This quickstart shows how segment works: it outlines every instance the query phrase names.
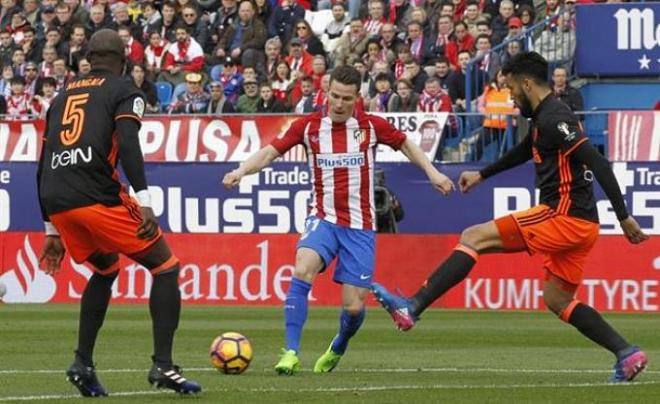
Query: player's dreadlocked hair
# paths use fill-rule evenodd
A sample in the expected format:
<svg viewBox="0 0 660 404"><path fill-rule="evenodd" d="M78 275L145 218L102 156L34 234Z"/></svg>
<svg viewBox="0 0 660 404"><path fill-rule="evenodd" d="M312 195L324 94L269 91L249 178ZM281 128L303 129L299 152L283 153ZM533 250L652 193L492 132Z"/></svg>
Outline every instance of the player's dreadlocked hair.
<svg viewBox="0 0 660 404"><path fill-rule="evenodd" d="M361 84L361 76L358 70L351 66L344 65L336 68L332 71L330 79L330 84L334 81L338 82L345 85L353 85L356 87L356 91L359 91Z"/></svg>
<svg viewBox="0 0 660 404"><path fill-rule="evenodd" d="M532 79L539 85L548 84L548 63L538 52L527 52L517 54L507 60L502 68L502 73L506 75L510 74L514 76L524 76Z"/></svg>

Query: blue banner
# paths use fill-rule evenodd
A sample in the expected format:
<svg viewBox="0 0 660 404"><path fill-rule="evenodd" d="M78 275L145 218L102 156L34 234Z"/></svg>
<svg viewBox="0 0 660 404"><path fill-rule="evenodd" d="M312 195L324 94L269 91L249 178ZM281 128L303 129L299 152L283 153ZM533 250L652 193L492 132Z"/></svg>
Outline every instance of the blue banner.
<svg viewBox="0 0 660 404"><path fill-rule="evenodd" d="M256 175L244 178L239 188L229 191L222 188L221 181L225 173L236 167L235 163L200 164L196 163L148 163L146 166L154 210L164 230L177 233L294 233L303 231L311 185L307 165L296 163L278 163ZM384 170L386 187L400 199L405 215L399 226L400 233L419 233L456 234L471 225L489 220L537 204L532 164L527 164L502 173L484 182L467 194L454 193L446 198L434 191L421 171L410 163L385 163L378 166ZM36 163L0 163L0 231L38 231L43 229L36 193ZM612 166L623 191L628 208L646 231L652 234L660 234L660 162L636 163L617 162ZM598 186L596 191L602 234L619 234L618 222L609 202ZM438 165L439 169L456 182L462 171L478 169L482 166L466 164Z"/></svg>
<svg viewBox="0 0 660 404"><path fill-rule="evenodd" d="M643 75L660 76L660 2L645 2L643 3L625 3L590 5L577 6L576 17L577 32L576 67L578 75L599 75L638 76Z"/></svg>

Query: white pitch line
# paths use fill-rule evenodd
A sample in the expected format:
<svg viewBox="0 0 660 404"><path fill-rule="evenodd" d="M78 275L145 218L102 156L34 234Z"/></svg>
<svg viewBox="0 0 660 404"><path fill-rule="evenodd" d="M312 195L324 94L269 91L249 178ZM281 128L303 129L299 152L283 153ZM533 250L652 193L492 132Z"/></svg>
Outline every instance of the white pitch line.
<svg viewBox="0 0 660 404"><path fill-rule="evenodd" d="M596 374L607 374L613 372L608 369L518 369L496 368L467 368L446 367L442 368L374 368L352 369L340 369L332 371L335 373L415 373L419 372L440 373L525 373L533 374L535 373L546 374L577 374L581 373ZM43 370L28 370L15 369L11 370L0 370L0 374L64 374L65 371L61 369L55 370L51 369ZM97 369L97 373L101 374L106 373L137 373L148 372L148 369ZM185 368L184 370L190 372L218 372L214 369L209 367L197 367L195 368ZM646 374L660 374L660 370L647 370L643 372ZM272 368L264 368L262 372L271 372ZM252 371L259 371L257 368Z"/></svg>
<svg viewBox="0 0 660 404"><path fill-rule="evenodd" d="M638 382L634 383L611 384L607 383L578 383L528 384L464 385L439 384L423 385L391 385L387 386L341 387L294 389L262 388L244 389L240 388L236 389L207 389L202 392L202 397L205 393L220 392L267 393L330 393L353 392L369 392L399 390L450 390L461 389L480 390L495 389L499 390L504 389L555 388L583 388L606 387L623 388L644 385L653 385L660 384L660 382ZM68 394L56 395L15 396L0 397L0 402L13 401L32 401L66 399L79 399L84 398L79 395ZM123 397L173 394L171 391L138 391L110 392L109 397Z"/></svg>

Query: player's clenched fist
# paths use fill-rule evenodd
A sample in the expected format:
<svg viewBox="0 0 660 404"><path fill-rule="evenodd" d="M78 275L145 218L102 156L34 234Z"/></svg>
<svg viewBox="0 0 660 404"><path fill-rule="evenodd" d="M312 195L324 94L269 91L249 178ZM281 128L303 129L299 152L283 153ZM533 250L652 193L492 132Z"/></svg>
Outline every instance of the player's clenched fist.
<svg viewBox="0 0 660 404"><path fill-rule="evenodd" d="M242 177L241 173L237 170L233 170L225 175L223 179L223 184L225 188L230 189L239 184Z"/></svg>
<svg viewBox="0 0 660 404"><path fill-rule="evenodd" d="M445 175L437 171L433 171L429 177L430 181L434 188L435 188L444 195L447 195L452 192L455 188L454 183Z"/></svg>
<svg viewBox="0 0 660 404"><path fill-rule="evenodd" d="M478 171L465 171L460 175L459 183L460 191L464 193L468 192L472 188L478 184L482 181L482 177Z"/></svg>

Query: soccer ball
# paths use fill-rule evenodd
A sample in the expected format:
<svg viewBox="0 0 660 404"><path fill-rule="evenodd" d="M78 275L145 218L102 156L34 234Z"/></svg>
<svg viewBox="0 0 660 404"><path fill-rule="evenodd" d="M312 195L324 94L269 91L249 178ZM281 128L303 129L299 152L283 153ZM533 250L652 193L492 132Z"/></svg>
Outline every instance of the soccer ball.
<svg viewBox="0 0 660 404"><path fill-rule="evenodd" d="M211 345L210 352L211 363L217 370L226 374L238 374L242 373L248 368L253 356L253 350L250 341L244 336L235 332L228 332L222 334L216 338Z"/></svg>

